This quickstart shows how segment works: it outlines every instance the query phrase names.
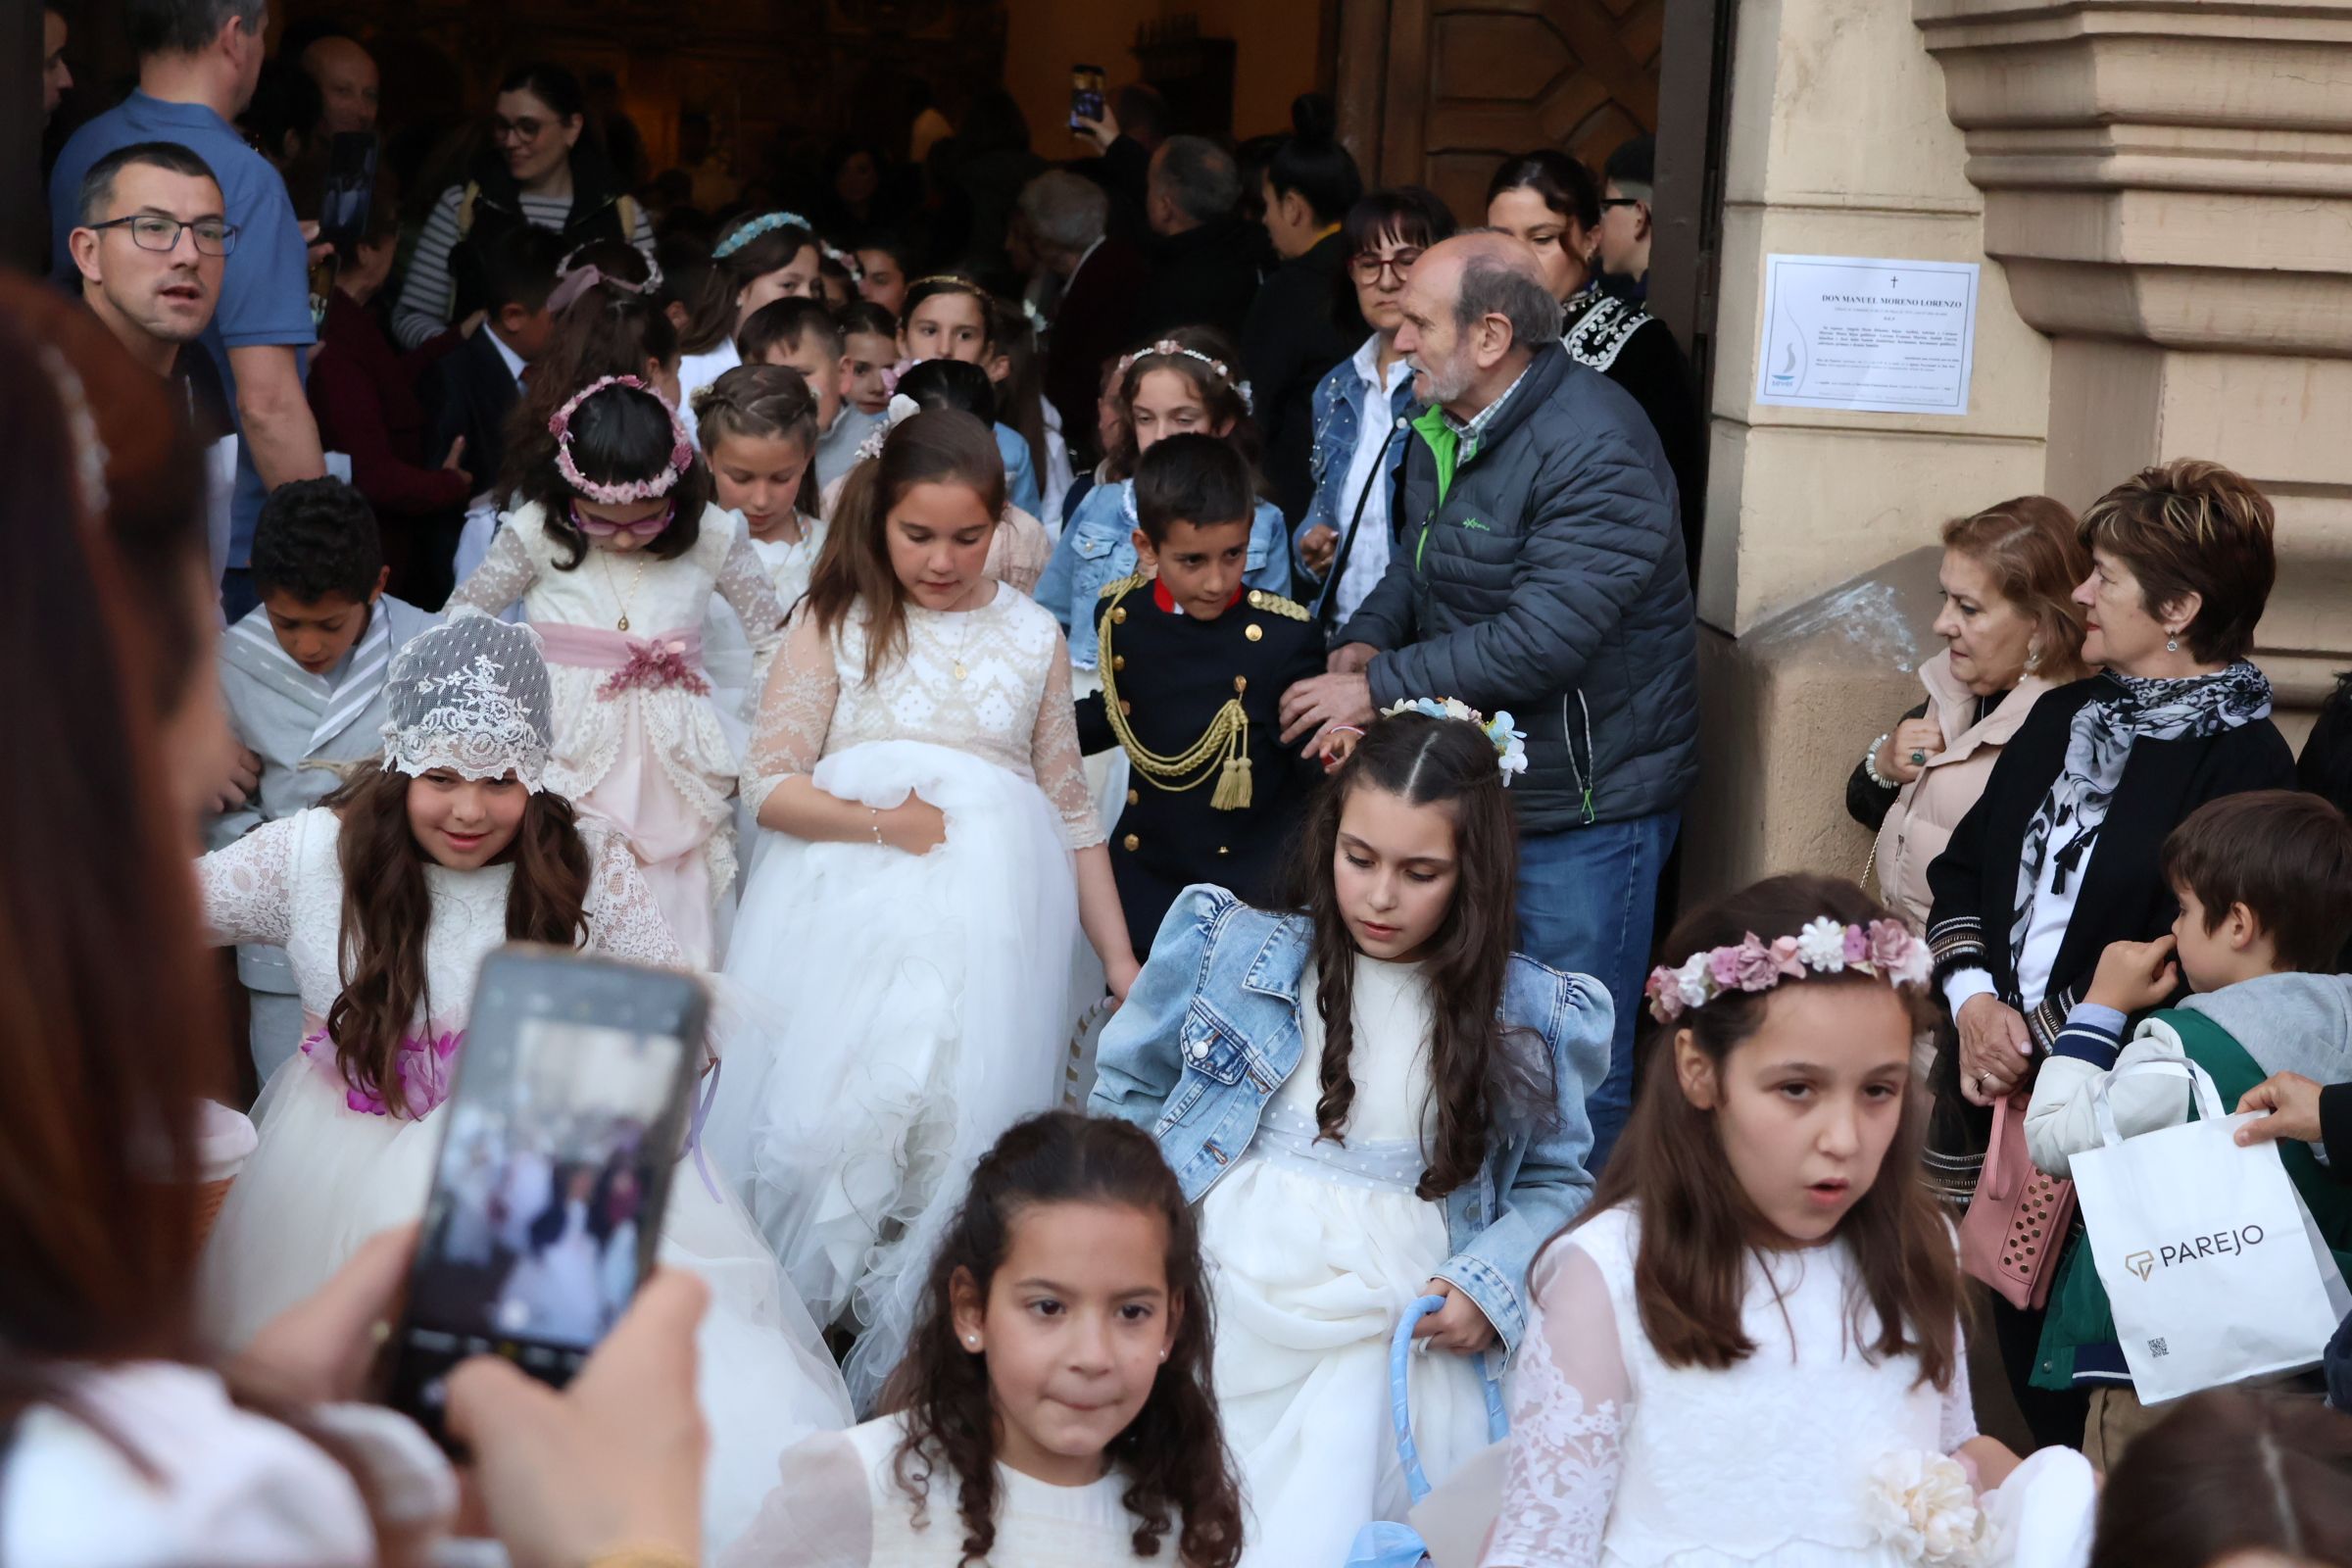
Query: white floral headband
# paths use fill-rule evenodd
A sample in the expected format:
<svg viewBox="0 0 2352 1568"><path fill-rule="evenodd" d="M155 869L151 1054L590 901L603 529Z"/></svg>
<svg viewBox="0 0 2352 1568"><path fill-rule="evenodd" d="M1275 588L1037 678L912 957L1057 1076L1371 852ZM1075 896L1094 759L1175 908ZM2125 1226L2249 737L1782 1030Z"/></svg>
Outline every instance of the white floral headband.
<svg viewBox="0 0 2352 1568"><path fill-rule="evenodd" d="M1679 967L1660 966L1652 970L1644 988L1652 1017L1670 1025L1686 1012L1730 992L1759 993L1775 988L1783 979L1799 978L1808 970L1818 973L1861 972L1894 985L1925 985L1933 969L1929 950L1900 920L1880 919L1863 928L1823 916L1808 922L1798 934L1764 943L1752 931L1739 944L1693 954Z"/></svg>
<svg viewBox="0 0 2352 1568"><path fill-rule="evenodd" d="M629 505L665 497L694 463L696 450L676 411L643 380L631 374L599 378L577 393L549 419L548 430L558 438L557 468L562 477L577 493L603 505ZM673 446L667 466L660 473L644 479L615 484L593 481L584 476L572 456L571 418L579 408L591 397L614 387L632 389L652 397L662 409L672 428Z"/></svg>
<svg viewBox="0 0 2352 1568"><path fill-rule="evenodd" d="M894 393L881 416L863 440L854 456L853 466L879 458L889 435L897 426L922 411L922 406L911 397L902 393Z"/></svg>
<svg viewBox="0 0 2352 1568"><path fill-rule="evenodd" d="M1457 699L1419 698L1402 700L1382 710L1384 718L1412 711L1436 718L1463 721L1476 726L1495 748L1504 788L1508 788L1514 775L1526 771L1528 764L1524 744L1525 732L1514 727L1513 715L1506 710L1499 711L1491 719Z"/></svg>
<svg viewBox="0 0 2352 1568"><path fill-rule="evenodd" d="M848 272L854 284L861 283L863 275L861 269L852 254L820 241L820 253L823 257L836 263Z"/></svg>
<svg viewBox="0 0 2352 1568"><path fill-rule="evenodd" d="M551 314L560 314L590 288L599 285L639 298L647 298L660 291L665 281L657 262L647 259L648 276L643 283L606 274L592 263L574 268L580 249L565 256L558 268L556 288L550 294L547 308Z"/></svg>
<svg viewBox="0 0 2352 1568"><path fill-rule="evenodd" d="M1249 382L1236 378L1226 364L1202 352L1168 339L1163 339L1121 357L1117 363L1114 374L1122 380L1139 361L1151 358L1188 358L1206 366L1213 375L1236 390L1244 403L1245 410L1253 413L1253 395Z"/></svg>
<svg viewBox="0 0 2352 1568"><path fill-rule="evenodd" d="M713 260L726 260L764 234L788 227L796 227L813 234L813 225L799 214L778 211L768 213L741 225L721 241L712 252Z"/></svg>

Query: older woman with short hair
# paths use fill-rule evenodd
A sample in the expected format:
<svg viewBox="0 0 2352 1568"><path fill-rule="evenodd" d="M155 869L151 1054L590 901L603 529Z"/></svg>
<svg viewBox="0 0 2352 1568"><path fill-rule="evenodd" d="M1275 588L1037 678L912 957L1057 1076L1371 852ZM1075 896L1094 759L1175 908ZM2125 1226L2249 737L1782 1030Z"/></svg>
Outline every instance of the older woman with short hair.
<svg viewBox="0 0 2352 1568"><path fill-rule="evenodd" d="M2156 940L2172 927L2179 906L2160 869L2164 837L2205 802L2240 791L2294 787L2293 754L2271 720L2271 684L2247 657L2275 576L2273 506L2249 481L2215 463L2183 460L2142 470L2092 504L2080 524L2092 568L2073 596L2086 613L2082 661L2102 672L2041 696L1996 763L1983 793L1927 873L1933 901L1928 937L1958 1032L1957 1072L1939 1067L1940 1083L1979 1108L2025 1091L2111 942ZM2086 1394L2029 1388L2042 1316L1994 1301L1995 1328L2026 1416L2039 1442L2080 1442Z"/></svg>
<svg viewBox="0 0 2352 1568"><path fill-rule="evenodd" d="M2083 613L2071 595L2091 570L2073 512L2049 496L2018 497L1946 523L1938 578L1942 604L1933 627L1948 646L1919 668L1927 698L1873 743L1847 783L1847 807L1853 818L1878 832L1873 858L1882 898L1923 931L1931 909L1927 871L1983 791L2002 752L2043 694L2088 674L2082 662Z"/></svg>

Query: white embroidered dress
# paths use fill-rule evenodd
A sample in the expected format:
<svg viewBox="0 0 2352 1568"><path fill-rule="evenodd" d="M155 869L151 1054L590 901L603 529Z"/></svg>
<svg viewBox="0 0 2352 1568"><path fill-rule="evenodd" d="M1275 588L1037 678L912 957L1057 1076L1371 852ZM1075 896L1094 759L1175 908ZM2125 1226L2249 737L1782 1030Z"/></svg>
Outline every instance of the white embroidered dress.
<svg viewBox="0 0 2352 1568"><path fill-rule="evenodd" d="M1882 1529L1872 1470L1890 1454L1947 1455L1978 1435L1964 1374L1944 1393L1922 1381L1916 1355L1871 1360L1858 1349L1847 1303L1857 1281L1850 1250L1839 1241L1751 1263L1742 1313L1756 1351L1726 1370L1667 1366L1642 1328L1634 1276L1640 1218L1623 1206L1593 1213L1544 1252L1535 1266L1526 1349L1512 1389L1512 1433L1500 1517L1482 1562L1489 1568L1591 1568L1594 1565L1693 1568L1905 1568L1921 1556ZM2054 1448L2035 1455L1984 1504L2000 1529L1982 1564L2076 1568L2086 1559L2095 1485L2080 1453ZM1861 1344L1876 1336L1876 1316L1864 1309Z"/></svg>
<svg viewBox="0 0 2352 1568"><path fill-rule="evenodd" d="M935 1465L918 1523L916 1502L896 1481L894 1462L906 1429L893 1416L811 1439L784 1458L780 1479L753 1525L719 1568L961 1568L963 1534L956 1482L947 1465ZM1158 1555L1144 1558L1133 1549L1135 1519L1121 1500L1129 1480L1116 1470L1081 1488L1051 1485L999 1464L996 1539L985 1562L1007 1568L1150 1568L1176 1563L1174 1543L1164 1535Z"/></svg>
<svg viewBox="0 0 2352 1568"><path fill-rule="evenodd" d="M228 1194L199 1267L199 1316L210 1339L226 1348L240 1347L274 1314L311 1294L372 1233L422 1216L444 1124L431 1110L416 1119L359 1109L324 1042L274 1073L255 1110L261 1142ZM714 1438L704 1518L713 1544L738 1534L771 1480L775 1454L813 1431L847 1424L847 1395L808 1316L739 1204L711 1193L690 1168L673 1180L660 1260L703 1275L713 1298L700 1332L702 1403ZM197 863L207 919L217 941L276 943L287 949L310 1026L319 1028L343 986L338 960L343 894L336 814L320 807L270 824ZM511 864L462 871L431 864L423 868L433 906L425 947L426 1004L414 1031L420 1040L463 1034L482 958L504 942ZM592 831L586 952L676 968L680 953L624 841Z"/></svg>
<svg viewBox="0 0 2352 1568"><path fill-rule="evenodd" d="M1067 1031L1066 977L1077 931L1072 851L1103 840L1080 768L1066 647L1046 611L999 583L985 606L953 614L907 607L906 650L869 682L861 612L828 637L806 610L797 615L764 696L743 793L754 813L780 780L801 775L834 797L888 808L914 792L945 813L947 842L920 858L873 843L809 843L764 830L732 938L726 975L776 1002L790 1018L750 1063L738 1050L709 1126L709 1147L743 1187L792 1278L821 1322L848 1312L866 1333L848 1364L852 1391L865 1406L900 1355L927 1260L974 1160L1015 1119L1057 1102Z"/></svg>
<svg viewBox="0 0 2352 1568"><path fill-rule="evenodd" d="M546 787L626 835L690 962L706 968L714 960L713 906L735 876L730 803L738 779L738 751L722 721L704 662L704 623L714 590L733 609L751 649L750 683L757 686L781 640L783 607L739 514L707 507L694 547L670 561L590 547L576 567L563 569L572 548L550 532L543 510L530 503L508 514L482 565L457 588L449 606L496 614L519 599L528 621L544 635L553 701L554 742Z"/></svg>

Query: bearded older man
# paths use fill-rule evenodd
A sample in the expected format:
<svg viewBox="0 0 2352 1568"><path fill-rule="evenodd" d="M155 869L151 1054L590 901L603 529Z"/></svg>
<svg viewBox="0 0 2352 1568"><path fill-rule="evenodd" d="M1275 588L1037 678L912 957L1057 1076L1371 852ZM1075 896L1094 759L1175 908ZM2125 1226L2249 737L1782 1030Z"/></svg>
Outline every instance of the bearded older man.
<svg viewBox="0 0 2352 1568"><path fill-rule="evenodd" d="M1570 361L1559 343L1560 313L1530 247L1509 235L1476 230L1430 248L1411 271L1396 345L1409 359L1424 411L1413 422L1397 484L1391 566L1342 633L1327 673L1293 686L1282 705L1287 741L1321 730L1325 745L1402 698L1457 698L1489 714L1507 710L1527 735L1528 770L1511 791L1521 832L1518 949L1545 962L1599 978L1617 1005L1616 1032L1608 1079L1587 1088L1598 1168L1629 1110L1633 1031L1649 953L1655 888L1696 768L1695 627L1672 471L1642 409L1605 376Z"/></svg>

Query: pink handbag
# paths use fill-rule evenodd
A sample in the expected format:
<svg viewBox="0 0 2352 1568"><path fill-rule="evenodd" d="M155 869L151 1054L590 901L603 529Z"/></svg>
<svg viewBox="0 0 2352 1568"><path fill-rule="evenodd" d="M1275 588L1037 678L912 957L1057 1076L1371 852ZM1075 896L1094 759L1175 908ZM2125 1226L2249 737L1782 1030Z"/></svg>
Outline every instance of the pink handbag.
<svg viewBox="0 0 2352 1568"><path fill-rule="evenodd" d="M2023 1091L1995 1102L1990 1135L1980 1180L1959 1228L1962 1264L1966 1274L1983 1281L2019 1309L2039 1309L2046 1303L2076 1202L2074 1183L2049 1176L2031 1163L2023 1126L2031 1092Z"/></svg>

